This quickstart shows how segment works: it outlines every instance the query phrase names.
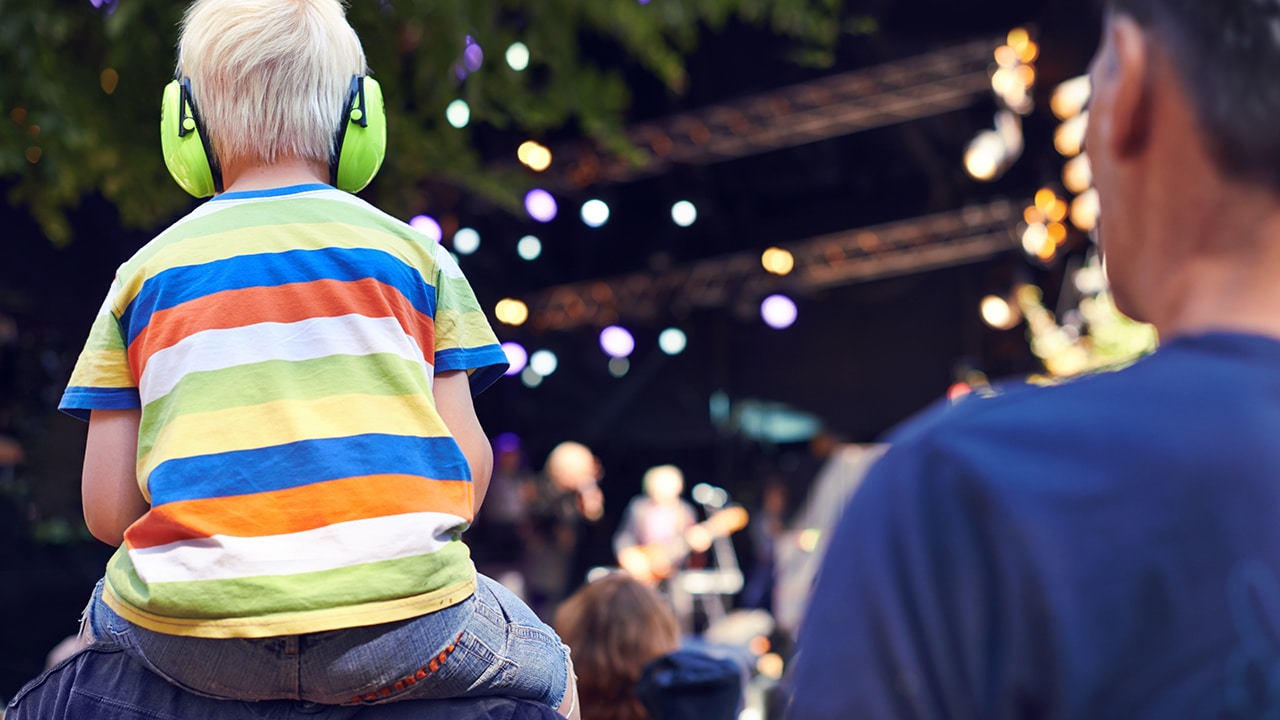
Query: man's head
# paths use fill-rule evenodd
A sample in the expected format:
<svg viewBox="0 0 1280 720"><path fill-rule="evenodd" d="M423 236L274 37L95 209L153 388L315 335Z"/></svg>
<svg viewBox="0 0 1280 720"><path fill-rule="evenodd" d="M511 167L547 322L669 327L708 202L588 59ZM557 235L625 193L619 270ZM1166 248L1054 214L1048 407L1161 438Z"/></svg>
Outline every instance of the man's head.
<svg viewBox="0 0 1280 720"><path fill-rule="evenodd" d="M178 74L189 78L205 134L219 163L230 161L269 164L287 159L311 160L328 165L353 76L366 74L366 61L359 39L348 23L340 0L196 0L185 14L179 43Z"/></svg>
<svg viewBox="0 0 1280 720"><path fill-rule="evenodd" d="M679 498L683 490L684 480L682 471L674 465L663 465L653 467L646 471L643 477L643 492L652 499L659 502L673 502Z"/></svg>
<svg viewBox="0 0 1280 720"><path fill-rule="evenodd" d="M1180 252L1198 241L1193 235L1203 229L1173 222L1170 214L1187 210L1188 203L1215 202L1214 191L1228 185L1270 192L1280 198L1280 22L1280 0L1107 0L1108 11L1102 43L1092 69L1093 88L1087 144L1102 205L1101 239L1118 304L1130 315L1147 320L1143 297L1159 280L1156 259L1167 252Z"/></svg>

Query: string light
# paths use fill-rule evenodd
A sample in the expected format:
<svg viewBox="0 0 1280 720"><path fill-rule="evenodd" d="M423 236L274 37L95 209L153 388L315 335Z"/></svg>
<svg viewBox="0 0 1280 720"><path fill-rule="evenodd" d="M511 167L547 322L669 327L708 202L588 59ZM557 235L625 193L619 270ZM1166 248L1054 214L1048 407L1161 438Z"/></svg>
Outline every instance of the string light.
<svg viewBox="0 0 1280 720"><path fill-rule="evenodd" d="M517 72L521 72L528 67L530 59L530 54L529 50L525 44L520 42L513 42L507 49L505 55L506 62L511 69Z"/></svg>
<svg viewBox="0 0 1280 720"><path fill-rule="evenodd" d="M671 356L678 355L686 349L687 345L687 336L683 331L677 328L667 328L660 333L658 339L659 348L666 354Z"/></svg>
<svg viewBox="0 0 1280 720"><path fill-rule="evenodd" d="M546 223L551 222L556 216L558 212L557 204L553 196L545 190L536 188L527 193L525 197L525 207L531 218L539 222Z"/></svg>
<svg viewBox="0 0 1280 720"><path fill-rule="evenodd" d="M784 276L790 273L794 268L794 256L787 250L775 247L770 247L763 252L761 258L762 265L767 272L780 276Z"/></svg>
<svg viewBox="0 0 1280 720"><path fill-rule="evenodd" d="M463 99L455 99L447 105L445 114L447 122L455 128L460 129L464 128L469 124L470 118L470 109L468 104Z"/></svg>
<svg viewBox="0 0 1280 720"><path fill-rule="evenodd" d="M521 238L517 243L517 254L523 259L527 261L532 261L538 258L542 251L542 244L539 237L528 235Z"/></svg>
<svg viewBox="0 0 1280 720"><path fill-rule="evenodd" d="M529 312L527 305L523 302L519 300L510 298L499 300L495 307L495 318L501 323L514 326L519 326L523 324L528 320Z"/></svg>
<svg viewBox="0 0 1280 720"><path fill-rule="evenodd" d="M761 316L765 323L775 329L785 329L793 325L797 318L798 312L794 301L785 295L777 294L765 298L761 305Z"/></svg>
<svg viewBox="0 0 1280 720"><path fill-rule="evenodd" d="M552 161L552 154L548 148L532 140L527 140L517 148L517 157L520 162L536 172L544 171L549 167Z"/></svg>
<svg viewBox="0 0 1280 720"><path fill-rule="evenodd" d="M555 372L558 367L558 359L556 355L549 350L544 349L534 352L531 356L529 362L529 367L540 376L545 377L549 376Z"/></svg>
<svg viewBox="0 0 1280 720"><path fill-rule="evenodd" d="M475 252L479 248L481 240L479 233L474 228L465 227L460 229L455 233L452 241L453 249L458 253L462 255L469 255Z"/></svg>
<svg viewBox="0 0 1280 720"><path fill-rule="evenodd" d="M438 221L433 217L426 215L416 215L410 221L410 226L435 242L440 242L443 237L443 231Z"/></svg>
<svg viewBox="0 0 1280 720"><path fill-rule="evenodd" d="M519 374L525 367L528 361L528 354L525 348L520 344L516 342L505 342L500 346L506 356L509 366L504 374L508 376Z"/></svg>
<svg viewBox="0 0 1280 720"><path fill-rule="evenodd" d="M581 206L580 212L580 216L584 224L592 228L598 228L606 224L610 216L610 208L606 203L598 199L590 199Z"/></svg>
<svg viewBox="0 0 1280 720"><path fill-rule="evenodd" d="M671 211L672 220L677 225L681 227L689 227L694 224L697 218L697 211L696 206L691 202L684 199L673 204Z"/></svg>

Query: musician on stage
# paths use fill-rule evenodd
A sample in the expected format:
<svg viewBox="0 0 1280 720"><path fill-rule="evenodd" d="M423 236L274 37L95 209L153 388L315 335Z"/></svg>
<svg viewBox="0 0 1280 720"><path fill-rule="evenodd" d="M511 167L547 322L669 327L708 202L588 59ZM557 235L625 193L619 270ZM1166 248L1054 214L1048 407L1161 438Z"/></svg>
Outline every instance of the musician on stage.
<svg viewBox="0 0 1280 720"><path fill-rule="evenodd" d="M697 525L697 517L693 505L681 497L684 485L683 473L675 465L660 465L647 470L643 479L643 493L629 502L614 538L614 549L621 567L642 581L656 583L670 577L683 566L691 552L704 552L711 546L712 534Z"/></svg>

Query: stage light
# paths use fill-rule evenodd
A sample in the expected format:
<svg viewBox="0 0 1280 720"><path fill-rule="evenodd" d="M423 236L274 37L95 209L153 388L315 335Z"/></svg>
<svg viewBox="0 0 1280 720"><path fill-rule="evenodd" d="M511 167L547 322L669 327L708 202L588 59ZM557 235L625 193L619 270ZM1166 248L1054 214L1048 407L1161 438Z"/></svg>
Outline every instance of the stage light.
<svg viewBox="0 0 1280 720"><path fill-rule="evenodd" d="M971 141L965 152L964 160L966 171L975 179L981 181L992 181L998 176L1005 154L1004 145L998 133L993 130L987 130L982 132Z"/></svg>
<svg viewBox="0 0 1280 720"><path fill-rule="evenodd" d="M545 377L549 376L555 372L558 366L558 358L553 352L543 349L533 353L529 361L529 367L540 376Z"/></svg>
<svg viewBox="0 0 1280 720"><path fill-rule="evenodd" d="M542 244L539 238L531 235L528 235L521 238L517 243L517 254L523 259L527 261L532 261L538 258L542 251Z"/></svg>
<svg viewBox="0 0 1280 720"><path fill-rule="evenodd" d="M533 367L528 366L520 373L521 381L526 387L535 388L539 386L543 380L543 376L536 372Z"/></svg>
<svg viewBox="0 0 1280 720"><path fill-rule="evenodd" d="M1049 239L1047 226L1042 223L1029 224L1023 233L1022 240L1023 249L1029 256L1040 256L1045 246Z"/></svg>
<svg viewBox="0 0 1280 720"><path fill-rule="evenodd" d="M619 326L610 326L603 329L599 336L599 342L604 352L611 357L620 358L628 357L634 351L635 345L634 336L627 330Z"/></svg>
<svg viewBox="0 0 1280 720"><path fill-rule="evenodd" d="M1087 153L1083 153L1071 159L1064 165L1063 176L1063 184L1070 193L1078 195L1089 189L1093 180L1090 160Z"/></svg>
<svg viewBox="0 0 1280 720"><path fill-rule="evenodd" d="M443 237L443 231L438 221L431 217L426 215L416 215L409 222L410 226L427 237L436 242L440 242Z"/></svg>
<svg viewBox="0 0 1280 720"><path fill-rule="evenodd" d="M479 248L481 241L478 231L472 228L465 227L458 230L454 235L452 242L453 247L456 252L462 255L469 255L475 252Z"/></svg>
<svg viewBox="0 0 1280 720"><path fill-rule="evenodd" d="M1099 196L1096 188L1090 188L1076 198L1072 203L1070 214L1071 223L1083 232L1090 232L1096 228L1100 211Z"/></svg>
<svg viewBox="0 0 1280 720"><path fill-rule="evenodd" d="M794 256L787 250L775 247L770 247L763 252L761 258L762 265L767 272L780 276L784 276L790 273L794 268Z"/></svg>
<svg viewBox="0 0 1280 720"><path fill-rule="evenodd" d="M627 358L612 357L608 362L608 369L610 374L616 378L620 378L624 376L629 372L631 364Z"/></svg>
<svg viewBox="0 0 1280 720"><path fill-rule="evenodd" d="M659 347L665 354L673 356L679 354L685 350L687 346L687 336L683 331L677 328L667 328L661 332L658 338Z"/></svg>
<svg viewBox="0 0 1280 720"><path fill-rule="evenodd" d="M691 202L684 199L673 204L671 211L671 216L674 223L681 227L690 227L697 220L697 211L696 206Z"/></svg>
<svg viewBox="0 0 1280 720"><path fill-rule="evenodd" d="M519 300L510 298L499 300L495 307L495 318L500 322L508 325L519 326L526 322L529 316L529 311L527 305L523 302Z"/></svg>
<svg viewBox="0 0 1280 720"><path fill-rule="evenodd" d="M517 151L517 156L520 162L536 172L541 172L547 169L553 160L550 150L535 141L529 140L521 144Z"/></svg>
<svg viewBox="0 0 1280 720"><path fill-rule="evenodd" d="M446 119L450 125L457 129L461 129L467 126L470 120L470 109L468 104L463 99L455 99L446 106Z"/></svg>
<svg viewBox="0 0 1280 720"><path fill-rule="evenodd" d="M550 222L556 217L558 210L555 198L547 191L536 187L525 195L525 207L531 218L539 222L546 223Z"/></svg>
<svg viewBox="0 0 1280 720"><path fill-rule="evenodd" d="M1080 114L1087 105L1091 95L1091 81L1089 75L1083 75L1063 82L1056 87L1051 96L1050 107L1055 116L1060 120L1068 120Z"/></svg>
<svg viewBox="0 0 1280 720"><path fill-rule="evenodd" d="M510 68L518 72L525 70L528 66L530 59L530 52L526 45L520 42L515 42L508 47L505 54L506 61Z"/></svg>
<svg viewBox="0 0 1280 720"><path fill-rule="evenodd" d="M784 295L779 295L768 296L761 304L761 315L766 324L775 329L784 329L793 325L797 318L798 312L794 301Z"/></svg>
<svg viewBox="0 0 1280 720"><path fill-rule="evenodd" d="M980 307L981 316L987 325L998 330L1009 330L1016 326L1021 320L1021 313L1019 309L1004 298L990 294L982 300Z"/></svg>
<svg viewBox="0 0 1280 720"><path fill-rule="evenodd" d="M508 376L519 374L525 368L528 361L528 354L524 347L516 342L511 341L502 343L501 347L506 356L509 366L504 374Z"/></svg>
<svg viewBox="0 0 1280 720"><path fill-rule="evenodd" d="M1065 157L1071 158L1079 155L1083 150L1088 121L1088 112L1087 110L1060 124L1054 133L1054 145L1056 150Z"/></svg>
<svg viewBox="0 0 1280 720"><path fill-rule="evenodd" d="M610 216L610 210L608 205L604 202L598 199L590 199L581 205L580 216L584 224L592 228L598 228L606 224Z"/></svg>

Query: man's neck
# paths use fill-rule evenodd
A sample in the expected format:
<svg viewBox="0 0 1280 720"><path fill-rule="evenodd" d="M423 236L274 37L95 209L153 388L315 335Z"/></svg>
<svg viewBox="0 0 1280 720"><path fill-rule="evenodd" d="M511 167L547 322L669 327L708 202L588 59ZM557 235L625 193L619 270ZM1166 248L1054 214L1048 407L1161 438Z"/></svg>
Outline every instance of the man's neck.
<svg viewBox="0 0 1280 720"><path fill-rule="evenodd" d="M1260 213L1237 207L1233 217L1218 216L1213 230L1203 226L1206 233L1217 235L1205 241L1199 254L1186 260L1170 271L1163 292L1164 302L1156 324L1163 340L1215 331L1238 332L1280 338L1280 212Z"/></svg>
<svg viewBox="0 0 1280 720"><path fill-rule="evenodd" d="M291 158L268 164L234 161L223 164L222 171L225 192L264 190L303 184L328 183L328 168L325 164L311 160Z"/></svg>

